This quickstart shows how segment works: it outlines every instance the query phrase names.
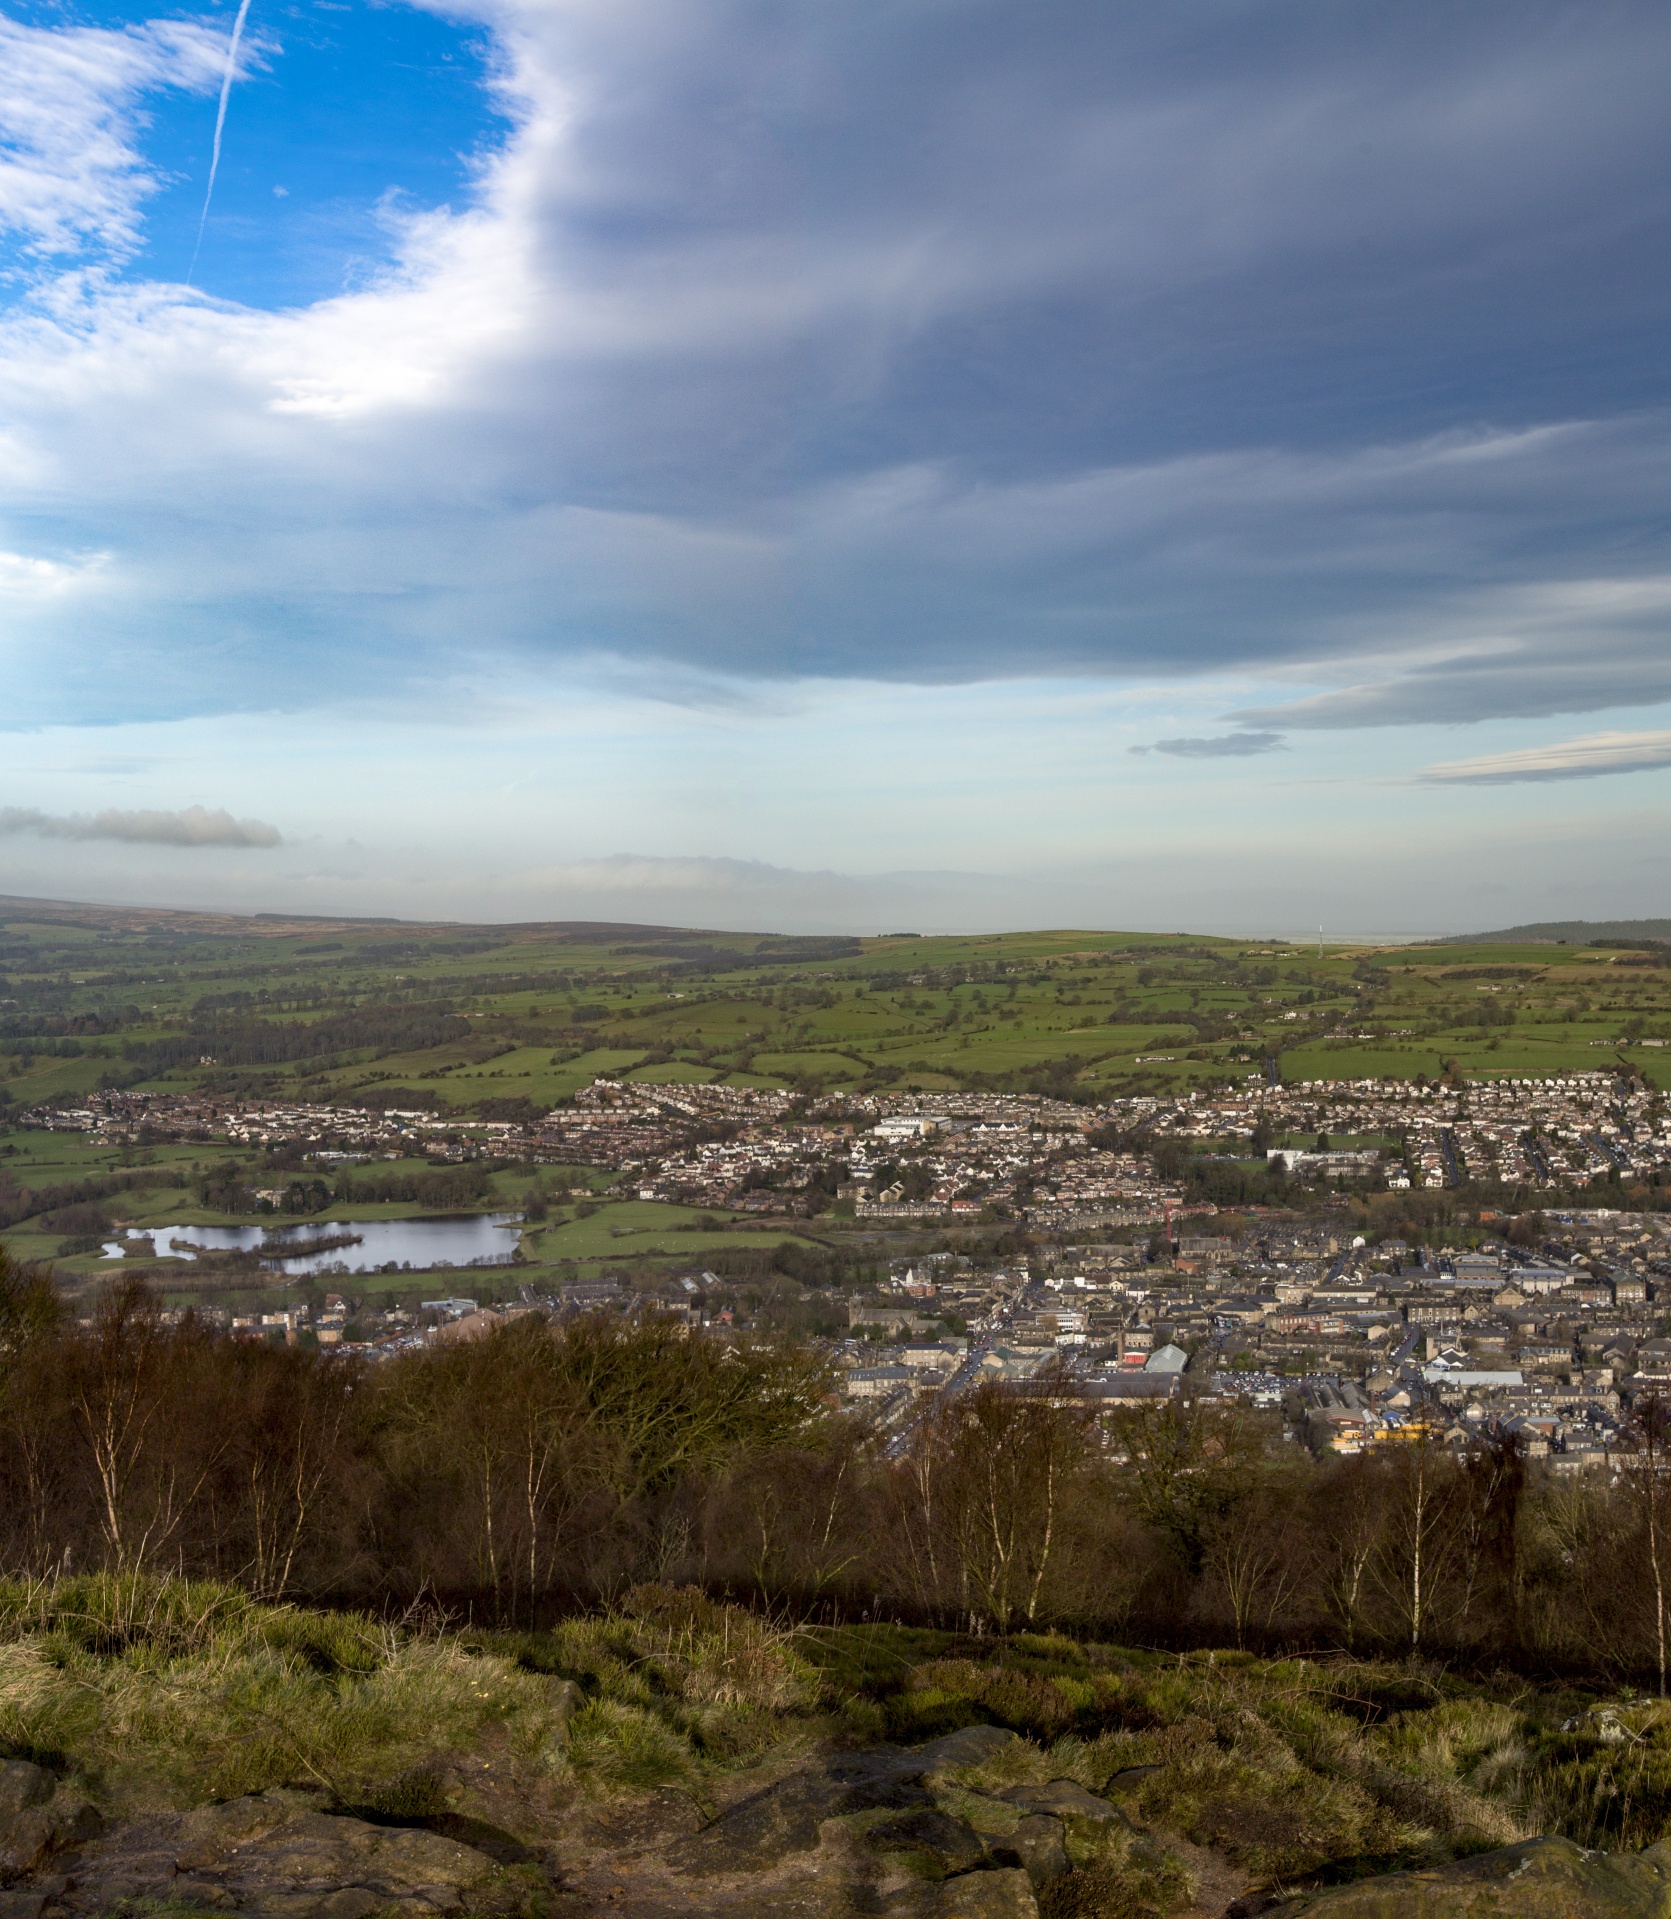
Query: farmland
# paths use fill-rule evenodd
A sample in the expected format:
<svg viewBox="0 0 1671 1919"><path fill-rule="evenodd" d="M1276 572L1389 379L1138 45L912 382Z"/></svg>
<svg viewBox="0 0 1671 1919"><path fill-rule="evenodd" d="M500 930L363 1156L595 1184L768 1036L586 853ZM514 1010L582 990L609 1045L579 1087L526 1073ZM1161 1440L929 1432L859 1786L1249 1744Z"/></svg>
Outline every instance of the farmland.
<svg viewBox="0 0 1671 1919"><path fill-rule="evenodd" d="M1491 1079L1592 1069L1624 1059L1658 1084L1670 1074L1671 956L1663 947L1565 944L1319 949L1196 937L1057 932L959 938L784 939L621 926L467 927L245 920L0 902L0 1093L12 1108L111 1086L257 1097L352 1099L405 1086L426 1105L488 1116L555 1104L597 1077L815 1090L882 1086L1004 1089L1102 1097L1279 1072L1286 1079L1460 1074Z"/></svg>
<svg viewBox="0 0 1671 1919"><path fill-rule="evenodd" d="M447 926L220 918L0 901L0 1170L8 1245L22 1258L55 1258L66 1280L110 1270L100 1250L115 1219L128 1231L215 1221L257 1225L276 1212L353 1226L467 1212L522 1217L518 1264L583 1278L643 1262L712 1263L717 1247L770 1230L830 1246L834 1218L801 1225L820 1205L750 1207L736 1176L703 1198L700 1178L635 1172L577 1132L573 1165L539 1126L603 1079L629 1099L661 1088L712 1115L682 1122L688 1144L711 1122L733 1135L766 1100L779 1116L845 1097L1021 1094L1082 1108L1310 1081L1382 1078L1451 1086L1602 1071L1654 1088L1671 1074L1671 956L1658 944L1505 943L1372 948L1067 931L974 937L784 938L607 925ZM90 1098L131 1096L171 1108L200 1099L222 1115L246 1105L358 1114L378 1135L343 1153L236 1135L228 1126L44 1131L40 1117ZM170 1291L202 1296L261 1284L246 1258L168 1267ZM1336 1148L1390 1145L1373 1116L1362 1140L1343 1111ZM807 1180L762 1148L762 1188ZM498 1126L539 1150L481 1150ZM367 1274L363 1291L399 1292L399 1275ZM1007 1190L987 1183L999 1220ZM426 1135L398 1114L428 1114Z"/></svg>

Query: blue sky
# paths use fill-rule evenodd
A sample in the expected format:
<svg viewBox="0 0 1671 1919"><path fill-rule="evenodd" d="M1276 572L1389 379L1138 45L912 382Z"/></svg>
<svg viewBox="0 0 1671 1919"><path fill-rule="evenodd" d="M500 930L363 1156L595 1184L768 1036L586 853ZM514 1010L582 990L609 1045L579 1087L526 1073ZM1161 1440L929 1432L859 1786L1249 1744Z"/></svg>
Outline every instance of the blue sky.
<svg viewBox="0 0 1671 1919"><path fill-rule="evenodd" d="M1671 306L1671 16L1662 6L1207 0L1176 6L916 0L815 9L737 0L474 0L463 6L250 0L208 218L201 219L235 9L125 10L33 3L0 19L0 891L294 910L818 926L1069 924L1396 932L1669 910L1664 824L1671 765L1671 406L1663 347Z"/></svg>

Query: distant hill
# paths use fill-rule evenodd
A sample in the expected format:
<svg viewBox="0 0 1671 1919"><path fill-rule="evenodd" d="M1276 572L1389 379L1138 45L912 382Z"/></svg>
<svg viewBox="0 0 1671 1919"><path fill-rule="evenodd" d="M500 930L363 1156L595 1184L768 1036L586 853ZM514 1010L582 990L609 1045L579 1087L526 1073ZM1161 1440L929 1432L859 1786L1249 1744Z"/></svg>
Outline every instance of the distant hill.
<svg viewBox="0 0 1671 1919"><path fill-rule="evenodd" d="M1538 942L1580 944L1601 941L1671 941L1671 919L1653 919L1594 921L1577 920L1526 924L1503 930L1445 937L1432 943L1458 945Z"/></svg>

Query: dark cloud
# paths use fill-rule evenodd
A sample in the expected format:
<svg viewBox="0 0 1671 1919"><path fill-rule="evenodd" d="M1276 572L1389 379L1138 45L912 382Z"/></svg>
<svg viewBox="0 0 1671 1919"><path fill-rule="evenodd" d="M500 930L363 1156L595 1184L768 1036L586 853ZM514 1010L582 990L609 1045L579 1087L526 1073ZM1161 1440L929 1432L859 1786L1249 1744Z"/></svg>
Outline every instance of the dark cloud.
<svg viewBox="0 0 1671 1919"><path fill-rule="evenodd" d="M1171 676L1282 671L1333 691L1249 728L1395 723L1655 701L1671 686L1664 615L1536 597L1576 580L1628 596L1671 570L1671 424L1661 410L1671 279L1662 182L1671 177L1671 10L1647 0L1612 5L1268 0L1142 10L1075 0L903 0L893 8L784 8L759 0L619 0L609 7L478 0L520 132L468 215L428 220L385 287L269 316L181 306L86 273L0 337L0 405L17 448L0 513L40 532L41 553L0 555L20 656L48 663L7 690L16 720L154 715L334 699L473 673L483 642L522 661L588 654L715 676L957 681L1036 672Z"/></svg>
<svg viewBox="0 0 1671 1919"><path fill-rule="evenodd" d="M1147 746L1138 746L1131 749L1134 754L1158 753L1173 757L1196 760L1244 757L1285 750L1286 743L1280 734L1268 731L1241 731L1216 737L1180 738L1157 741Z"/></svg>
<svg viewBox="0 0 1671 1919"><path fill-rule="evenodd" d="M0 807L0 834L30 834L47 838L80 841L102 840L188 847L273 847L283 843L278 829L258 820L238 820L224 810L194 806L175 811L106 809L95 814L52 815L34 808Z"/></svg>

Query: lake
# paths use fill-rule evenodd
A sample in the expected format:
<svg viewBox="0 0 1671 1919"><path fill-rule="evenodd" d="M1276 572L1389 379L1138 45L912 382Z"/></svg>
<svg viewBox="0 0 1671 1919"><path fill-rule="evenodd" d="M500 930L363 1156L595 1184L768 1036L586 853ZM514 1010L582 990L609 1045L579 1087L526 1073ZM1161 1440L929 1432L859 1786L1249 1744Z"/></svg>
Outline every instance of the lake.
<svg viewBox="0 0 1671 1919"><path fill-rule="evenodd" d="M123 1259L137 1242L148 1242L142 1256L194 1260L200 1251L248 1251L268 1248L262 1265L291 1276L331 1272L368 1273L392 1267L415 1270L507 1265L515 1253L521 1221L518 1215L501 1213L462 1217L347 1222L318 1220L269 1227L180 1225L127 1230L123 1238L105 1243L104 1258ZM352 1233L359 1243L307 1250L308 1243ZM300 1243L297 1252L286 1255L279 1247L282 1242Z"/></svg>

